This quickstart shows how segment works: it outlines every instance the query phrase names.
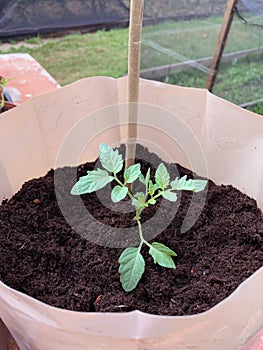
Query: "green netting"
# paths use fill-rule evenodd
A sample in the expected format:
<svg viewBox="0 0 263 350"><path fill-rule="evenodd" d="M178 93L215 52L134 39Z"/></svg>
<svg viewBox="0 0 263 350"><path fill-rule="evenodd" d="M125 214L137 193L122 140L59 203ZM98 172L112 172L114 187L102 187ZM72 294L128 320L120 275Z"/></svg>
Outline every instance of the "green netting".
<svg viewBox="0 0 263 350"><path fill-rule="evenodd" d="M205 17L193 18L186 20L167 21L154 25L143 27L141 76L183 86L205 87L207 76L210 72L211 62L216 46L227 2L223 1L217 1L217 6L221 6L221 11L209 14ZM263 99L263 66L262 62L263 52L263 1L245 0L239 1L234 9L234 17L224 51L213 90L215 94L238 104L246 104L252 101ZM200 13L202 7L208 6L208 2L200 0L198 4ZM180 2L174 1L172 6L180 12ZM183 4L187 6L187 1Z"/></svg>

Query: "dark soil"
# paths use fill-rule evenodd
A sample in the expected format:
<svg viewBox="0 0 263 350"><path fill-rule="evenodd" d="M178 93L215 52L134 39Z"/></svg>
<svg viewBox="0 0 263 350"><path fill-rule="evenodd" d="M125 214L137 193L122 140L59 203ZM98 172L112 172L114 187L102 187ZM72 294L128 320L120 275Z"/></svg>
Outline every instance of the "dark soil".
<svg viewBox="0 0 263 350"><path fill-rule="evenodd" d="M191 193L183 192L178 204L165 201L157 205L165 221L175 205L179 206L178 212L171 223L155 240L165 244L178 253L175 270L167 269L154 264L146 249L142 251L146 262L146 270L136 290L127 294L121 288L118 271L118 257L123 249L117 248L106 248L88 241L73 230L63 217L58 206L54 189L54 171L50 170L44 177L27 182L13 198L4 202L0 208L0 238L1 254L0 277L3 282L16 289L51 305L71 310L86 311L120 312L138 309L145 312L164 315L185 315L194 314L207 310L231 294L238 285L263 265L263 217L254 200L231 186L217 186L210 180L205 205L199 218L193 227L183 234L181 230L181 225L191 202L197 210L202 200L203 193L196 194L194 200ZM95 231L92 222L82 217L77 209L78 196L69 195L76 169L67 167L56 171L58 194L69 206L75 229L88 233L95 239L107 235L107 231L103 232ZM82 200L90 213L98 220L109 226L125 227L136 226L133 219L134 213L120 214L114 210L114 204L111 209L101 206L96 194L82 195ZM137 155L139 159L151 159L151 163L156 164L160 163L158 157L139 146ZM78 167L78 175L85 175L87 170L94 168L94 162ZM143 216L145 222L156 213L156 208L150 207ZM177 165L180 174L192 176L190 171ZM171 163L168 167L171 173L175 173L176 165ZM110 233L106 236L109 244L113 243L114 238ZM147 170L147 164L143 161L143 172ZM128 242L133 237L126 237Z"/></svg>
<svg viewBox="0 0 263 350"><path fill-rule="evenodd" d="M0 108L0 114L5 112L9 110L8 108L2 107L4 108Z"/></svg>
<svg viewBox="0 0 263 350"><path fill-rule="evenodd" d="M0 109L0 114L5 112L15 107L15 104L9 102L5 102L5 106L1 108ZM1 103L1 99L0 101Z"/></svg>

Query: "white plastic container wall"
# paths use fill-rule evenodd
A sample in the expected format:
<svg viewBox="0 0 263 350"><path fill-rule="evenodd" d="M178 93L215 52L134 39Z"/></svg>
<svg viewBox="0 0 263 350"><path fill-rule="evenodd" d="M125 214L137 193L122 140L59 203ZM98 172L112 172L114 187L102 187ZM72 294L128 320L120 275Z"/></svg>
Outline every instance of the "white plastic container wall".
<svg viewBox="0 0 263 350"><path fill-rule="evenodd" d="M128 313L112 314L73 312L52 307L14 290L0 282L0 316L19 346L20 350L154 350L183 350L187 349L206 350L235 350L239 349L254 350L262 349L263 321L263 267L242 283L232 295L208 311L197 315L180 317L155 316L137 311ZM218 184L231 184L256 199L263 210L263 118L240 108L211 94L205 90L172 86L151 81L141 80L138 125L138 139L166 160L174 160L204 176L204 170L210 178ZM8 198L18 190L24 182L32 178L43 176L49 169L58 165L76 165L81 161L94 160L97 156L99 145L102 141L114 146L125 140L125 118L127 107L127 78L115 79L103 77L96 77L79 81L56 91L34 98L6 114L0 121L0 202L4 198ZM83 149L82 139L74 146L71 154L67 144L71 136L81 123L89 126L90 131L86 136L86 145ZM250 166L244 168L244 161ZM4 343L7 337L3 335ZM79 148L81 154L76 153Z"/></svg>

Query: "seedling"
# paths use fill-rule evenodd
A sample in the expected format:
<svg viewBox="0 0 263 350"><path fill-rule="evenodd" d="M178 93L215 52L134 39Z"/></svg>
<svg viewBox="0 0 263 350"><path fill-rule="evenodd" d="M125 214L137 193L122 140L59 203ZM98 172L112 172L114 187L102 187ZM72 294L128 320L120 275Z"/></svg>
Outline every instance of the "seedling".
<svg viewBox="0 0 263 350"><path fill-rule="evenodd" d="M123 160L118 151L105 144L100 144L99 157L101 164L104 169L99 169L88 171L86 176L81 177L71 190L71 194L76 195L80 195L94 192L103 188L109 183L113 181L117 183L112 190L111 194L111 198L114 203L119 202L128 196L135 209L136 214L134 219L137 220L140 243L138 247L129 247L124 250L119 258L119 265L120 280L123 288L127 293L136 288L145 270L145 261L141 253L141 249L144 244L149 248L149 253L153 258L154 262L166 268L176 268L175 264L172 258L178 254L163 244L157 242L149 243L143 236L141 221L141 216L145 208L151 205L155 205L158 197L161 197L172 202L177 202L177 191L186 190L188 191L199 192L203 190L207 184L206 180L198 180L189 179L185 176L170 181L170 176L163 162L158 167L154 176L154 183L150 177L151 168L149 168L145 176L141 172L141 168L139 163L132 165L123 172L124 182L117 176L123 168ZM145 192L138 192L134 194L129 190L127 185L135 182L138 179L145 187Z"/></svg>
<svg viewBox="0 0 263 350"><path fill-rule="evenodd" d="M4 87L6 83L6 79L4 77L0 77L0 96L1 94L0 109L2 109L3 108L5 104L5 100L3 91L3 87Z"/></svg>
<svg viewBox="0 0 263 350"><path fill-rule="evenodd" d="M12 80L11 79L7 80L6 78L0 76L0 94L1 98L0 105L0 109L2 109L5 105L5 101L4 90L3 92L4 88L4 87L8 81Z"/></svg>

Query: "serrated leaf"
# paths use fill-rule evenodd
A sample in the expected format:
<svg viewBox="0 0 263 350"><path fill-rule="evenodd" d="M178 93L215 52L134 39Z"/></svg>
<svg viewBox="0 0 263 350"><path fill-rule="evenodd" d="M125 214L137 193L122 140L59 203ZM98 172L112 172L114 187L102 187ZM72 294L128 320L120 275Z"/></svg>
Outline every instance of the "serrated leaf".
<svg viewBox="0 0 263 350"><path fill-rule="evenodd" d="M172 202L176 202L177 200L177 194L173 192L170 190L166 190L162 192L162 193L163 198Z"/></svg>
<svg viewBox="0 0 263 350"><path fill-rule="evenodd" d="M118 202L125 198L128 192L128 188L125 186L123 187L118 185L114 187L111 193L111 198L114 203Z"/></svg>
<svg viewBox="0 0 263 350"><path fill-rule="evenodd" d="M105 170L99 169L91 171L88 171L86 176L81 177L78 181L73 187L71 191L71 194L75 195L79 195L96 191L104 187L114 179L114 177L109 175L109 173Z"/></svg>
<svg viewBox="0 0 263 350"><path fill-rule="evenodd" d="M174 268L176 267L174 262L171 256L176 256L177 254L169 248L167 247L163 244L157 242L153 242L149 251L149 253L153 258L155 263L159 264L161 266L169 268Z"/></svg>
<svg viewBox="0 0 263 350"><path fill-rule="evenodd" d="M102 166L111 173L117 174L123 167L123 161L122 157L117 150L114 151L111 147L105 144L101 144L100 147L99 156Z"/></svg>
<svg viewBox="0 0 263 350"><path fill-rule="evenodd" d="M182 190L184 187L187 181L187 177L185 174L184 176L180 178L178 176L175 180L171 181L170 185L172 188L173 189L178 190Z"/></svg>
<svg viewBox="0 0 263 350"><path fill-rule="evenodd" d="M155 174L155 180L156 184L159 188L164 189L169 185L170 180L170 176L164 164L162 162L158 167Z"/></svg>
<svg viewBox="0 0 263 350"><path fill-rule="evenodd" d="M141 173L140 166L140 164L135 164L129 167L129 168L125 170L124 175L124 179L126 183L130 183L134 182L138 178Z"/></svg>
<svg viewBox="0 0 263 350"><path fill-rule="evenodd" d="M194 192L198 192L203 191L206 186L208 182L207 180L201 180L197 179L195 180L191 180L194 181L194 188L195 186Z"/></svg>
<svg viewBox="0 0 263 350"><path fill-rule="evenodd" d="M129 247L124 250L119 258L119 262L120 266L119 265L120 280L123 288L127 293L135 289L141 278L144 272L145 268L145 262L142 256L138 247Z"/></svg>
<svg viewBox="0 0 263 350"><path fill-rule="evenodd" d="M203 191L207 183L207 180L203 180L195 179L197 180L192 179L188 179L187 181L187 177L186 175L181 178L176 178L173 182L172 180L170 184L173 190L185 190L197 192Z"/></svg>
<svg viewBox="0 0 263 350"><path fill-rule="evenodd" d="M177 191L177 186L179 181L179 177L177 177L172 181L171 180L170 185L172 189L176 189Z"/></svg>

